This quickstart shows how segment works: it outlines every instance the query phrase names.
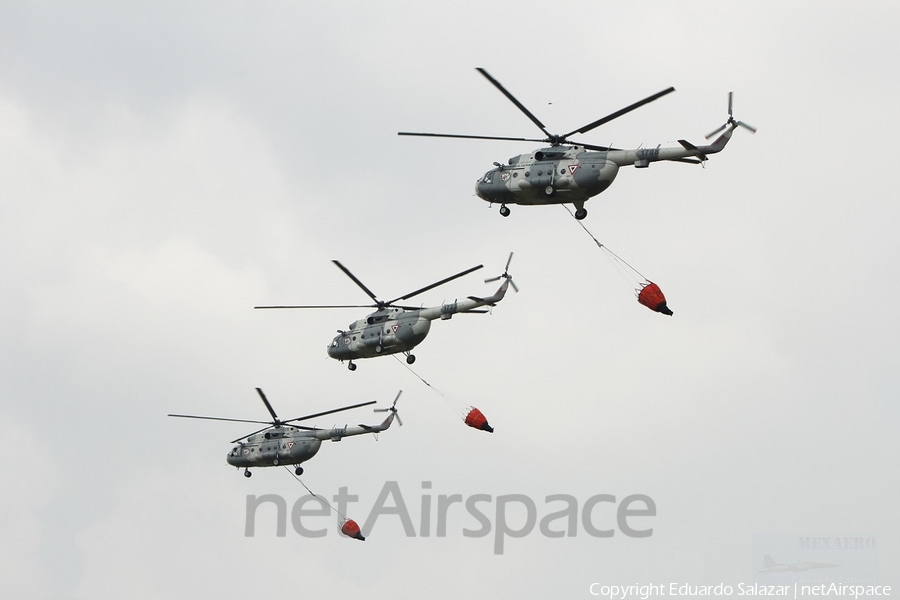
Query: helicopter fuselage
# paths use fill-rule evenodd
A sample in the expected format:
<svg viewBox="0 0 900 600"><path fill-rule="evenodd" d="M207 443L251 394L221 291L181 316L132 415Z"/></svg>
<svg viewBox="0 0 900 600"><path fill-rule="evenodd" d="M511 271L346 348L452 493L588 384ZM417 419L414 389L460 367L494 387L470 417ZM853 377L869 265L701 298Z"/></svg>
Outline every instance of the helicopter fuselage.
<svg viewBox="0 0 900 600"><path fill-rule="evenodd" d="M396 308L387 308L372 313L365 318L352 322L347 330L334 337L328 348L328 355L337 360L349 360L410 351L424 340L430 330L431 320L421 316L422 310L408 310Z"/></svg>
<svg viewBox="0 0 900 600"><path fill-rule="evenodd" d="M682 141L682 147L656 148L642 148L627 150L588 151L583 146L573 145L547 147L510 158L507 165L499 165L477 180L475 190L477 196L490 203L532 205L539 205L571 203L581 210L585 201L605 191L614 181L620 168L626 166L645 168L652 162L702 157L719 152L724 148L732 134L733 125L710 146L696 147Z"/></svg>
<svg viewBox="0 0 900 600"><path fill-rule="evenodd" d="M431 322L436 319L447 320L457 313L468 312L483 306L492 305L502 300L509 286L507 278L494 295L484 298L472 297L443 304L439 306L422 308L413 310L391 307L378 310L361 319L351 323L347 331L341 331L333 339L326 350L331 358L341 361L373 357L399 353L408 353L425 339L430 330Z"/></svg>
<svg viewBox="0 0 900 600"><path fill-rule="evenodd" d="M489 171L476 182L476 195L490 203L535 205L582 202L606 190L613 182L618 172L619 165L607 158L607 152L591 152L577 146L562 146L539 149L529 154L523 154L510 158L507 165L502 165Z"/></svg>
<svg viewBox="0 0 900 600"><path fill-rule="evenodd" d="M286 465L297 465L309 460L315 456L324 440L339 441L345 437L381 432L389 428L395 417L397 411L392 411L384 421L377 425L362 425L337 427L329 429L301 429L287 425L276 426L250 436L232 448L226 457L227 464L240 468L262 467Z"/></svg>
<svg viewBox="0 0 900 600"><path fill-rule="evenodd" d="M320 448L321 440L308 435L310 432L286 426L269 429L263 433L250 436L244 441L235 446L226 457L227 463L238 468L300 464L314 457Z"/></svg>

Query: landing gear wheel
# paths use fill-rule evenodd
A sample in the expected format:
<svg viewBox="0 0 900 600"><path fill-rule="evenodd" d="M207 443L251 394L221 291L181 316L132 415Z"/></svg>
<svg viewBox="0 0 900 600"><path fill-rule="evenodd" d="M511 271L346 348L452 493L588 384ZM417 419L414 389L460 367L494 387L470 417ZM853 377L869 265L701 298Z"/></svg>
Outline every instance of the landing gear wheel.
<svg viewBox="0 0 900 600"><path fill-rule="evenodd" d="M500 214L504 217L508 217L510 213L510 209L504 205L502 205L499 210Z"/></svg>
<svg viewBox="0 0 900 600"><path fill-rule="evenodd" d="M587 214L587 210L583 208L582 208L575 210L575 215L574 215L577 220L582 220L586 218Z"/></svg>
<svg viewBox="0 0 900 600"><path fill-rule="evenodd" d="M555 195L555 190L552 185L548 185L545 189L545 193L546 195L551 197Z"/></svg>
<svg viewBox="0 0 900 600"><path fill-rule="evenodd" d="M298 466L295 470L295 474L298 476L302 475L304 471L304 470L302 467Z"/></svg>
<svg viewBox="0 0 900 600"><path fill-rule="evenodd" d="M245 469L244 474L244 476L248 478L252 476L252 473L248 470L250 469Z"/></svg>
<svg viewBox="0 0 900 600"><path fill-rule="evenodd" d="M273 465L275 466L279 466L280 463L277 457L273 461Z"/></svg>
<svg viewBox="0 0 900 600"><path fill-rule="evenodd" d="M406 362L411 365L415 362L416 358L415 356L410 354L406 358Z"/></svg>
<svg viewBox="0 0 900 600"><path fill-rule="evenodd" d="M380 345L376 345L374 349L376 353L381 353L382 351L382 346Z"/></svg>
<svg viewBox="0 0 900 600"><path fill-rule="evenodd" d="M348 369L351 371L355 371L357 367L357 365L351 362L348 365Z"/></svg>

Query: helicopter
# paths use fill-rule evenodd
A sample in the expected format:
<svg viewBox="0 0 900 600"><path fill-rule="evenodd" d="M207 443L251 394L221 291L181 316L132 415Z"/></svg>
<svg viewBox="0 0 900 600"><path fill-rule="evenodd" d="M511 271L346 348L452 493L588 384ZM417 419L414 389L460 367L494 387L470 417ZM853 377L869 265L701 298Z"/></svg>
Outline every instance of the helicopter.
<svg viewBox="0 0 900 600"><path fill-rule="evenodd" d="M272 418L271 421L250 420L178 414L168 414L172 417L265 424L263 428L231 441L235 445L226 457L227 463L239 469L243 466L245 477L251 477L250 467L268 467L286 465L298 465L295 470L296 475L302 475L304 470L300 464L309 460L317 453L323 440L340 441L345 437L367 434L376 434L388 429L395 418L402 427L396 405L403 390L398 393L390 407L374 411L390 413L384 421L377 425L360 424L354 427L347 426L325 429L289 424L376 403L371 401L316 413L283 421L279 419L261 388L255 388Z"/></svg>
<svg viewBox="0 0 900 600"><path fill-rule="evenodd" d="M475 187L476 195L491 204L500 203L500 215L507 217L511 212L506 204L535 205L562 204L571 203L576 207L575 218L581 221L588 215L583 203L607 189L616 178L619 168L632 165L637 168L647 168L651 162L670 161L702 165L710 155L722 151L738 126L755 133L756 128L734 119L732 111L733 92L728 94L728 118L725 124L706 136L709 139L722 132L711 145L697 146L683 139L677 141L682 147L622 149L568 141L569 136L587 133L595 128L675 91L675 87L670 87L566 134L551 134L541 122L498 81L482 68L476 68L486 78L538 127L547 137L540 139L530 138L428 133L398 132L400 136L415 136L537 142L547 143L551 146L509 158L507 166L495 161L494 167L477 180Z"/></svg>
<svg viewBox="0 0 900 600"><path fill-rule="evenodd" d="M417 358L410 351L425 339L430 330L431 322L436 319L448 320L456 313L486 313L484 306L492 307L503 299L510 285L518 293L517 287L507 271L513 256L511 252L503 272L496 277L485 279L486 283L503 279L503 283L493 295L482 297L470 296L463 300L459 300L432 307L414 307L395 304L482 268L484 265L478 265L407 294L388 301L382 301L340 262L336 260L331 261L362 289L376 304L366 305L298 305L256 306L255 309L309 308L376 308L375 312L351 323L347 330L339 330L327 348L328 356L341 362L348 361L348 370L355 371L357 367L353 360L401 353L405 354L407 364L413 364Z"/></svg>

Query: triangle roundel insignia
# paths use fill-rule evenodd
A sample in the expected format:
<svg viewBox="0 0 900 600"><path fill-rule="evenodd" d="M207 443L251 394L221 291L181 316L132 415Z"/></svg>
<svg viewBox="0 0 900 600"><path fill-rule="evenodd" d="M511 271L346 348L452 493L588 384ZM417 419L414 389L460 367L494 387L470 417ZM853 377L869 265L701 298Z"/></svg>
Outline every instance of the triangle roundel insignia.
<svg viewBox="0 0 900 600"><path fill-rule="evenodd" d="M575 173L578 169L580 165L576 164L571 164L567 166L570 175L574 175Z"/></svg>

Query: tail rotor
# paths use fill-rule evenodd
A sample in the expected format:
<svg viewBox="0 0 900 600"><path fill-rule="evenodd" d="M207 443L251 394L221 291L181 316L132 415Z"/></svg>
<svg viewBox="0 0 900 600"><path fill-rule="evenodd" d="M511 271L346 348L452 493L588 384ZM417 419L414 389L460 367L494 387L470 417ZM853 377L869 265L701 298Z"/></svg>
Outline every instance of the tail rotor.
<svg viewBox="0 0 900 600"><path fill-rule="evenodd" d="M505 279L509 281L510 285L514 290L516 292L520 291L513 280L511 275L509 275L508 270L510 264L514 253L511 251L503 273L495 277L483 280L487 283L500 280L501 279Z"/></svg>
<svg viewBox="0 0 900 600"><path fill-rule="evenodd" d="M712 138L730 126L735 127L742 127L748 130L752 133L754 133L758 130L756 128L744 122L740 121L734 119L732 110L733 106L733 92L729 92L728 99L728 118L725 124L724 124L712 132L705 136L708 139Z"/></svg>
<svg viewBox="0 0 900 600"><path fill-rule="evenodd" d="M379 409L374 409L374 412L389 412L393 413L399 425L401 426L403 425L402 421L399 416L398 410L396 409L396 405L399 398L402 393L402 390L400 390L394 400L391 406L387 408Z"/></svg>

